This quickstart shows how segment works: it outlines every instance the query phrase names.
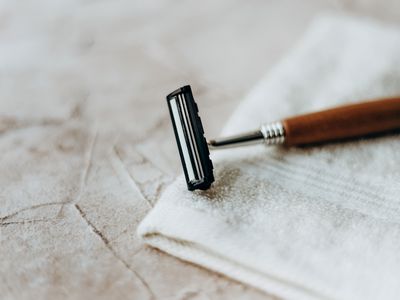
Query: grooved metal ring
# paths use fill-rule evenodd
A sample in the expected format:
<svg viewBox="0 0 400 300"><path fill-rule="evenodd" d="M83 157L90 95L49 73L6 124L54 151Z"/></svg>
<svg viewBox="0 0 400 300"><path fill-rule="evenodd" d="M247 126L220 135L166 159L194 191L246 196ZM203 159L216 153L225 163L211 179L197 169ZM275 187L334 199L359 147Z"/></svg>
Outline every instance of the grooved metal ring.
<svg viewBox="0 0 400 300"><path fill-rule="evenodd" d="M261 131L263 135L265 144L270 145L283 144L285 140L285 131L282 123L280 122L276 122L272 123L264 124L261 127Z"/></svg>

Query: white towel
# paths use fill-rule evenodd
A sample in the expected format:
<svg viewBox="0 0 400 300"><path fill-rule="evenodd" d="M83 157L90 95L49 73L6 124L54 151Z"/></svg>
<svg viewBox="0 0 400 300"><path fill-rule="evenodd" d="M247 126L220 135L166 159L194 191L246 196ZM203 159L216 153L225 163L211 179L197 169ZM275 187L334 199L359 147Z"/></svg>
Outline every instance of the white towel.
<svg viewBox="0 0 400 300"><path fill-rule="evenodd" d="M178 257L216 271L286 299L400 299L400 135L389 135L380 137L308 148L287 148L258 146L217 152L213 157L216 180L211 190L204 192L187 192L184 178L180 177L168 188L155 207L144 220L138 230L146 243ZM244 130L257 128L262 122L273 121L296 114L376 97L400 95L400 29L364 19L360 20L341 16L324 16L316 19L299 45L271 72L259 83L238 108L224 129L223 134L239 133Z"/></svg>

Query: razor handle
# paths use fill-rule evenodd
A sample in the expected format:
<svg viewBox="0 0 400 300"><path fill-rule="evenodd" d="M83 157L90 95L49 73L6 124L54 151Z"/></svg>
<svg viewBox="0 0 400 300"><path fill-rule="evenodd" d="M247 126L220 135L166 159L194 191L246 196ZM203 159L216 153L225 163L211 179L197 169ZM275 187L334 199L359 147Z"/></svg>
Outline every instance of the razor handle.
<svg viewBox="0 0 400 300"><path fill-rule="evenodd" d="M400 98L396 97L342 106L317 112L292 117L284 119L281 123L283 127L285 137L284 144L290 146L313 144L342 140L393 131L400 130Z"/></svg>

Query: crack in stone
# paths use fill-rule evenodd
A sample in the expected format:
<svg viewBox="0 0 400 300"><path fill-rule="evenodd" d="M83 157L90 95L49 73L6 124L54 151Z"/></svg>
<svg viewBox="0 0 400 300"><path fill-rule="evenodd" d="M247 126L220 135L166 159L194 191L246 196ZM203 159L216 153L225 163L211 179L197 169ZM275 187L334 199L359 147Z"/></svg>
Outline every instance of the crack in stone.
<svg viewBox="0 0 400 300"><path fill-rule="evenodd" d="M136 154L140 156L143 162L140 164L143 165L148 164L153 167L153 168L158 170L158 171L164 175L168 175L168 173L167 173L156 164L143 153L142 150L139 149L141 148L135 147Z"/></svg>
<svg viewBox="0 0 400 300"><path fill-rule="evenodd" d="M114 242L115 241L124 234L133 229L131 227L134 225L130 224L129 225L117 234L110 239L109 240L110 242Z"/></svg>
<svg viewBox="0 0 400 300"><path fill-rule="evenodd" d="M163 190L165 185L162 183L160 183L157 187L155 193L155 199L157 200L159 199L161 194Z"/></svg>
<svg viewBox="0 0 400 300"><path fill-rule="evenodd" d="M161 195L162 191L164 190L165 186L174 181L173 177L166 173L149 159L145 156L139 151L136 151L136 154L140 157L141 161L137 164L140 166L147 165L153 168L159 172L157 179L150 179L145 181L141 183L135 181L137 187L140 192L144 198L148 201L150 206L153 207ZM154 191L154 195L147 193L144 187L145 186L154 182L154 180L158 182L158 183ZM133 181L134 179L128 171L124 164L117 146L114 146L114 150L115 154L119 159L124 166L125 169Z"/></svg>
<svg viewBox="0 0 400 300"><path fill-rule="evenodd" d="M87 149L85 157L84 166L81 173L79 191L75 199L72 199L63 204L57 214L57 217L60 217L63 211L65 204L71 204L75 203L79 201L82 195L85 185L86 187L89 172L92 164L94 148L97 138L98 133L97 128L91 136L92 137L89 143L88 149Z"/></svg>
<svg viewBox="0 0 400 300"><path fill-rule="evenodd" d="M45 118L41 120L18 120L17 118L9 116L1 116L0 119L0 135L11 131L30 128L30 127L41 126L58 126L63 124L68 120L52 118Z"/></svg>
<svg viewBox="0 0 400 300"><path fill-rule="evenodd" d="M46 219L48 218L44 219L40 219L24 220L18 221L2 222L0 223L0 227L3 227L11 225L26 224L33 224L38 223L49 222L55 220L55 218Z"/></svg>
<svg viewBox="0 0 400 300"><path fill-rule="evenodd" d="M83 170L81 181L80 190L82 191L87 182L89 172L91 168L92 162L93 161L94 149L98 134L98 130L96 129L94 133L90 142L89 149L88 149L85 161L85 167Z"/></svg>
<svg viewBox="0 0 400 300"><path fill-rule="evenodd" d="M128 171L121 158L116 150L115 146L114 146L110 157L111 159L111 164L113 168L117 175L119 175L125 178L130 184L133 189L146 201L150 208L154 206L148 198L144 196L135 180L132 177Z"/></svg>
<svg viewBox="0 0 400 300"><path fill-rule="evenodd" d="M26 207L10 214L3 217L0 217L0 224L3 224L6 220L11 218L21 213L26 211L35 209L47 206L58 205L63 205L67 203L68 202L48 202L50 203L45 203L33 205L28 207Z"/></svg>
<svg viewBox="0 0 400 300"><path fill-rule="evenodd" d="M156 181L158 181L158 183L155 188L150 192L144 188L147 184L148 185L152 184L154 179L150 181L150 179L138 184L143 192L147 197L148 201L152 203L152 206L154 206L161 196L161 195L164 190L166 185L170 184L173 180L165 180L166 179L170 179L164 175L161 174L161 175L156 178ZM165 181L163 182L164 179Z"/></svg>
<svg viewBox="0 0 400 300"><path fill-rule="evenodd" d="M125 267L126 268L135 275L146 289L148 292L151 300L156 299L156 297L154 293L149 285L145 279L135 270L120 256L118 254L115 249L111 246L111 244L109 240L91 221L87 218L86 214L81 208L78 204L74 204L74 206L78 212L80 216L85 222L88 226L100 239L108 250L112 253L114 257L122 263Z"/></svg>
<svg viewBox="0 0 400 300"><path fill-rule="evenodd" d="M185 291L183 295L181 296L180 296L179 300L188 300L193 299L199 295L201 293L197 290L191 290L189 291Z"/></svg>

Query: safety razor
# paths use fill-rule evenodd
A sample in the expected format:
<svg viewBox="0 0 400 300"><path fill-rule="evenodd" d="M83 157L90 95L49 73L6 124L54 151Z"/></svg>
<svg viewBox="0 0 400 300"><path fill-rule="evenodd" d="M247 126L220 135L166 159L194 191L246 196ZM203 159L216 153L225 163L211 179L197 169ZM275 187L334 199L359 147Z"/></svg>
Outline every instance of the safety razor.
<svg viewBox="0 0 400 300"><path fill-rule="evenodd" d="M174 91L166 97L186 181L189 190L199 189L204 190L209 189L214 180L213 167L209 150L257 144L273 145L296 146L311 144L317 144L354 138L380 133L396 131L400 129L400 97L380 99L342 106L325 110L287 118L281 121L263 124L256 130L223 138L205 140L204 131L199 114L199 110L192 93L191 87L187 85Z"/></svg>

